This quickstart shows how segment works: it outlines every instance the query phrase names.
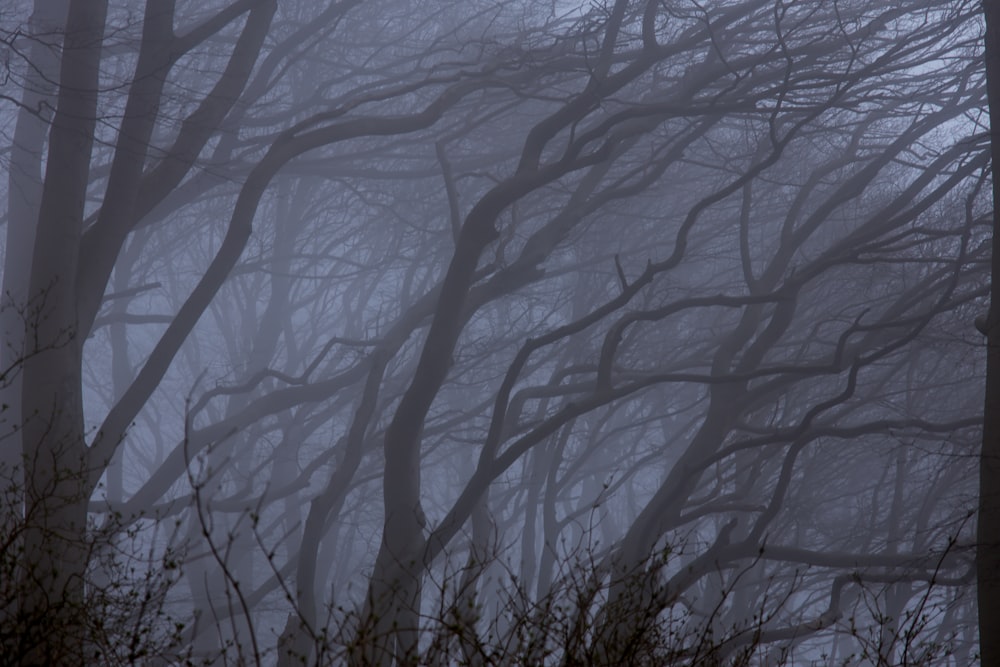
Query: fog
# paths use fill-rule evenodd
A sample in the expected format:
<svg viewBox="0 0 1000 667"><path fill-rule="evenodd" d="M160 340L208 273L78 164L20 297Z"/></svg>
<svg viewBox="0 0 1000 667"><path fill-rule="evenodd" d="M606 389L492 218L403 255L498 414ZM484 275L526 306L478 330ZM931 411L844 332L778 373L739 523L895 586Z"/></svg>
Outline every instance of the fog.
<svg viewBox="0 0 1000 667"><path fill-rule="evenodd" d="M966 667L1000 658L1000 469L998 424L983 426L988 344L1000 350L1000 325L989 309L993 208L987 79L982 5L964 0L759 0L555 2L520 0L15 0L0 9L0 213L4 222L0 374L0 665L674 665L678 666L891 665Z"/></svg>

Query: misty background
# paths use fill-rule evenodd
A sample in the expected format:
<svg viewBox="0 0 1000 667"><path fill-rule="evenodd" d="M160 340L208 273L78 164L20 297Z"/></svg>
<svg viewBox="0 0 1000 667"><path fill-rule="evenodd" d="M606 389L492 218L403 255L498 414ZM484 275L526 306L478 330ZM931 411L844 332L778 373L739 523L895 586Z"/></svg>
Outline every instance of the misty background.
<svg viewBox="0 0 1000 667"><path fill-rule="evenodd" d="M4 233L0 399L0 660L3 664L700 665L974 665L979 659L975 554L992 221L989 126L980 3L963 0L759 0L559 2L516 0L156 0L17 0L0 7L0 154Z"/></svg>

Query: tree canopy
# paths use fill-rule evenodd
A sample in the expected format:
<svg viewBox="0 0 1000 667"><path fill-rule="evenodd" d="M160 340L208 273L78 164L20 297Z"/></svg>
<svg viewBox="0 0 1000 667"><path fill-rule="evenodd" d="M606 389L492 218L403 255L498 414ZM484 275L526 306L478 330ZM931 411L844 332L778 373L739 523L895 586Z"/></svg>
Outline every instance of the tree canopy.
<svg viewBox="0 0 1000 667"><path fill-rule="evenodd" d="M977 519L989 302L993 204L982 6L965 0L708 0L625 0L579 3L508 0L212 0L20 0L0 12L4 84L0 92L5 229L0 400L0 663L121 664L958 665L977 661ZM982 585L1000 547L979 549L979 603L1000 589ZM1000 652L983 633L982 650Z"/></svg>

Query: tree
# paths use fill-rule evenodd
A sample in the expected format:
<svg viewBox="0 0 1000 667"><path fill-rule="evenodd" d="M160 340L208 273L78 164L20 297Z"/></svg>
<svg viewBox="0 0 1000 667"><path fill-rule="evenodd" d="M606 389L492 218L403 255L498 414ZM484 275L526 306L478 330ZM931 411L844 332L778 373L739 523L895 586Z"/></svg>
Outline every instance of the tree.
<svg viewBox="0 0 1000 667"><path fill-rule="evenodd" d="M160 609L179 620L168 659L378 664L557 660L569 663L752 664L835 655L886 664L973 654L976 638L965 632L972 567L970 448L979 434L975 317L986 295L988 158L980 122L985 103L977 7L958 1L873 7L863 2L616 2L585 7L519 2L327 3L238 0L204 9L182 2L98 3L69 0L62 23L58 3L37 0L31 29L5 28L21 98L4 112L13 125L4 277L11 393L21 407L4 459L24 470L4 518L22 584L4 614L34 630L17 648L24 662L74 663L100 646L80 612L124 556L113 555L129 534L149 553L182 565Z"/></svg>
<svg viewBox="0 0 1000 667"><path fill-rule="evenodd" d="M997 516L1000 503L997 492L998 466L998 418L1000 414L998 390L1000 363L997 340L995 304L1000 303L996 290L1000 287L1000 271L996 268L1000 257L997 217L1000 213L1000 183L996 177L1000 145L993 139L992 128L1000 126L1000 83L998 71L998 34L1000 20L996 3L983 2L986 26L985 35L985 57L991 132L991 161L993 217L993 230L991 251L990 308L984 327L987 342L986 383L980 473L977 542L979 550L977 556L977 586L980 635L982 639L982 657L984 664L1000 658L1000 648L991 631L1000 618L1000 579L998 579L1000 547Z"/></svg>

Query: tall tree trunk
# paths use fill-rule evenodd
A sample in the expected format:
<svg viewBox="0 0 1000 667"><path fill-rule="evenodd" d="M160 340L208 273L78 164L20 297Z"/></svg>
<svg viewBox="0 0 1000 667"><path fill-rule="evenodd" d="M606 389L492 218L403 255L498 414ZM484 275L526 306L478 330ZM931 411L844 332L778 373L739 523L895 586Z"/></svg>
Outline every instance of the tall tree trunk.
<svg viewBox="0 0 1000 667"><path fill-rule="evenodd" d="M9 544L0 555L0 627L12 627L17 613L17 564L14 560L17 548L7 540L17 532L23 519L24 464L21 437L21 377L19 369L24 353L25 318L28 311L28 280L31 256L42 191L42 157L49 125L50 111L55 105L55 85L58 80L60 31L65 21L66 0L36 0L25 37L27 62L23 74L24 83L11 146L7 187L7 221L3 278L0 290L0 387L0 543ZM16 633L3 632L0 641L0 654L14 656L21 652L17 645L26 639Z"/></svg>
<svg viewBox="0 0 1000 667"><path fill-rule="evenodd" d="M21 615L38 634L28 640L35 646L25 657L28 664L80 664L83 653L86 611L83 605L83 582L87 567L86 540L87 502L89 498L87 450L84 438L81 381L82 336L78 336L75 280L96 119L98 76L107 3L99 0L72 0L67 16L57 109L53 121L28 288L33 304L26 331L28 354L23 367L22 416L22 442L25 465L25 520Z"/></svg>
<svg viewBox="0 0 1000 667"><path fill-rule="evenodd" d="M990 308L986 323L987 357L983 434L980 464L980 488L977 545L977 586L982 665L1000 664L1000 593L1000 166L1000 143L995 134L1000 125L1000 0L984 0L983 5L986 23L985 54L991 137L993 220Z"/></svg>
<svg viewBox="0 0 1000 667"><path fill-rule="evenodd" d="M23 487L22 475L20 375L16 372L24 353L24 333L28 304L28 279L35 232L42 192L42 157L49 125L49 110L55 106L55 89L59 70L58 49L66 12L66 0L36 0L28 28L26 62L23 91L12 142L8 176L7 223L2 289L0 293L0 334L4 343L0 347L0 373L5 374L0 384L0 435L0 485L13 484L15 493ZM12 518L4 515L0 521Z"/></svg>

